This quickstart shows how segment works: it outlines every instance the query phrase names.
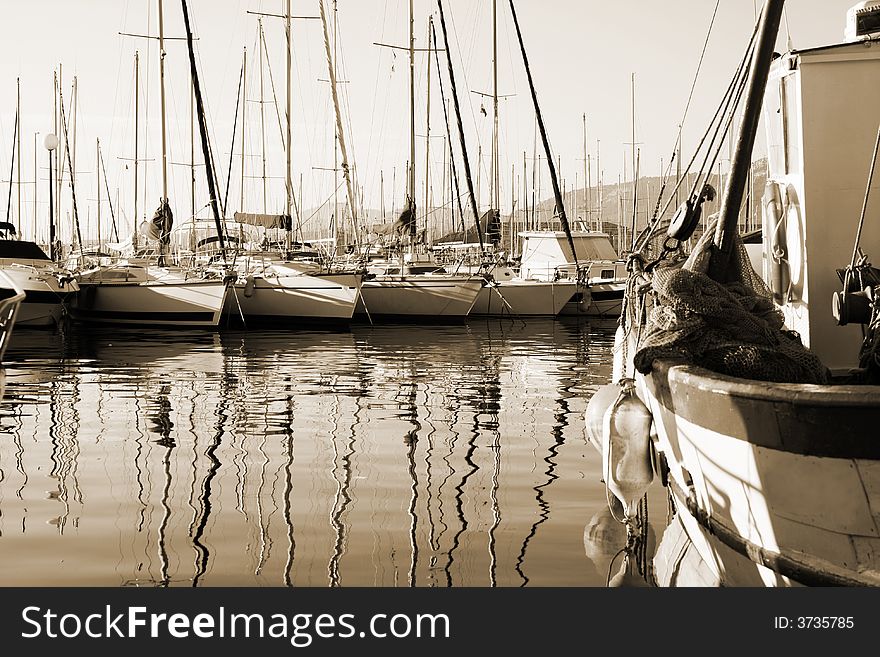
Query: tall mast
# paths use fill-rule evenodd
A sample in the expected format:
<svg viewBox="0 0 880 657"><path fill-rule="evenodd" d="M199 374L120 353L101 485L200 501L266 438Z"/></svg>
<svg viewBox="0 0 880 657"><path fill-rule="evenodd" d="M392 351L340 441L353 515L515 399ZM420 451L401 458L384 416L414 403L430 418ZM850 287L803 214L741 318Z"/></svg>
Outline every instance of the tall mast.
<svg viewBox="0 0 880 657"><path fill-rule="evenodd" d="M207 127L204 114L204 106L197 71L192 37L186 0L181 0L184 22L186 30L190 63L192 87L194 92L202 147L209 190L209 200L213 212L221 253L225 262L226 248L219 206L219 198L217 192L207 132Z"/></svg>
<svg viewBox="0 0 880 657"><path fill-rule="evenodd" d="M18 219L17 223L19 232L22 230L21 215L21 137L20 114L20 80L18 77L16 81L17 89L16 115L18 124L17 133L17 160L18 164L17 171L17 215Z"/></svg>
<svg viewBox="0 0 880 657"><path fill-rule="evenodd" d="M462 123L462 118L455 81L454 70L452 65L451 52L443 8L441 0L437 0L444 41L451 90L456 116L467 185L478 238L481 252L484 250L484 243L477 205L477 196L475 196L464 131ZM462 215L462 223L464 223Z"/></svg>
<svg viewBox="0 0 880 657"><path fill-rule="evenodd" d="M266 150L265 117L264 79L263 72L264 64L263 60L264 46L264 33L262 23L262 18L258 19L259 27L260 50L259 57L259 83L260 91L259 95L260 115L262 173L262 189L263 195L262 212L267 213L267 167ZM287 167L289 172L290 163L288 147L287 151L288 155ZM289 72L290 68L288 63L288 86L289 84ZM289 118L290 108L288 104L287 110ZM289 0L288 5L287 15L289 15ZM288 26L286 23L286 30Z"/></svg>
<svg viewBox="0 0 880 657"><path fill-rule="evenodd" d="M413 226L415 226L415 108L415 81L414 58L414 29L413 0L409 0L409 56L410 78L410 164L408 174L408 193L409 197L408 206L412 213Z"/></svg>
<svg viewBox="0 0 880 657"><path fill-rule="evenodd" d="M100 252L102 243L101 238L101 209L100 166L100 139L96 138L96 172L97 194L97 231L98 251Z"/></svg>
<svg viewBox="0 0 880 657"><path fill-rule="evenodd" d="M327 23L323 0L319 0L319 7L324 33L325 50L328 60L328 67L336 120L336 132L342 157L341 167L346 184L348 200L355 234L355 239L359 243L357 227L357 202L354 189L344 136L342 119L337 90L337 81L335 69L335 61L332 57ZM338 226L338 218L334 223Z"/></svg>
<svg viewBox="0 0 880 657"><path fill-rule="evenodd" d="M429 189L430 167L430 116L431 100L430 96L431 84L431 58L430 54L431 46L431 35L432 17L429 15L427 34L427 46L428 50L427 63L427 73L426 82L427 86L426 101L426 151L424 187L425 187L424 206L426 229L427 227L427 213L429 206Z"/></svg>
<svg viewBox="0 0 880 657"><path fill-rule="evenodd" d="M708 273L715 281L726 282L728 263L733 250L738 218L751 161L752 151L758 127L763 95L784 6L784 0L767 0L762 15L757 44L753 55L745 105L728 181L721 204Z"/></svg>
<svg viewBox="0 0 880 657"><path fill-rule="evenodd" d="M596 156L597 182L598 207L597 228L600 231L604 231L603 214L603 187L604 183L600 161L600 140L597 140Z"/></svg>
<svg viewBox="0 0 880 657"><path fill-rule="evenodd" d="M195 249L195 216L196 212L195 189L196 184L195 169L195 142L194 111L195 100L194 97L194 91L191 85L190 96L190 118L189 125L191 136L191 156L190 160L191 180L191 215L192 245Z"/></svg>
<svg viewBox="0 0 880 657"><path fill-rule="evenodd" d="M509 0L512 15L526 71L543 145L547 159L556 204L559 214L560 222L565 233L576 265L578 264L578 259L574 241L564 206L564 201L560 189L549 143L540 109L532 76L513 1Z"/></svg>
<svg viewBox="0 0 880 657"><path fill-rule="evenodd" d="M497 16L497 0L493 0L493 131L492 154L492 173L493 197L491 201L492 209L500 209L500 176L498 156L499 144L499 120L498 87Z"/></svg>
<svg viewBox="0 0 880 657"><path fill-rule="evenodd" d="M164 74L164 60L165 56L164 39L163 0L158 0L159 49L160 94L161 120L162 173L162 200L167 202L168 198L167 165L166 109L166 98Z"/></svg>
<svg viewBox="0 0 880 657"><path fill-rule="evenodd" d="M589 161L588 147L586 114L584 112L583 117L584 153L584 168L585 212L588 226L590 225L591 209L591 183Z"/></svg>
<svg viewBox="0 0 880 657"><path fill-rule="evenodd" d="M139 54L136 50L135 57L135 74L134 78L135 90L135 105L134 109L135 115L134 128L135 132L134 137L134 208L132 234L132 247L136 253L138 245L137 235L138 233L138 163L139 159L138 154L139 100Z"/></svg>
<svg viewBox="0 0 880 657"><path fill-rule="evenodd" d="M34 195L33 234L33 241L38 241L37 234L38 208L38 190L39 186L38 171L38 154L37 137L40 132L35 132L34 137Z"/></svg>
<svg viewBox="0 0 880 657"><path fill-rule="evenodd" d="M245 46L243 53L242 78L242 123L241 146L241 178L240 201L240 211L245 212L245 201L244 197L245 191L245 169L246 147L246 119L247 97L247 50Z"/></svg>
<svg viewBox="0 0 880 657"><path fill-rule="evenodd" d="M6 222L11 224L11 212L12 196L13 176L16 157L16 144L18 140L20 116L17 108L15 118L12 151L9 179L9 187L6 214ZM16 232L20 233L21 230L20 221Z"/></svg>
<svg viewBox="0 0 880 657"><path fill-rule="evenodd" d="M292 93L291 84L292 55L291 34L291 13L290 0L286 0L285 17L286 52L286 175L285 215L291 217L292 194L293 196L291 163L292 155L292 130L291 97ZM290 229L286 233L287 246L290 247Z"/></svg>

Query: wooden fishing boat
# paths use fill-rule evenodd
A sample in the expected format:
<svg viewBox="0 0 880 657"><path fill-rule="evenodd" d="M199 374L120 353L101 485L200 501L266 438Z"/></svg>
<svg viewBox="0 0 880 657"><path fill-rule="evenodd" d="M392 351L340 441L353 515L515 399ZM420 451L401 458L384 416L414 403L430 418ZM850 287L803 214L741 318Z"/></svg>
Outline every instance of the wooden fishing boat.
<svg viewBox="0 0 880 657"><path fill-rule="evenodd" d="M767 0L758 31L741 131L716 230L702 241L709 267L701 270L699 246L679 271L655 269L640 274L650 282L656 304L641 307L654 319L639 327L628 314L619 335L615 382L630 382L637 399L618 386L595 395L587 412L592 441L623 448L641 446L644 435L628 435L618 410L642 403L650 423L650 450L641 452L640 472L608 469L609 479L651 481L651 468L667 489L678 516L661 542L654 564L655 580L667 586L692 583L683 573L684 563L700 563L700 582L723 586L880 585L880 326L879 281L866 258L880 253L880 223L864 221L870 193L878 191L873 176L880 136L874 141L880 109L880 86L863 84L880 76L880 49L865 30L880 18L880 3L861 3L850 14L863 19L849 42L773 56L773 47L784 2ZM770 157L763 230L765 297L759 281L749 281L752 270L735 229L762 103L764 107ZM695 285L702 297L663 296Z"/></svg>

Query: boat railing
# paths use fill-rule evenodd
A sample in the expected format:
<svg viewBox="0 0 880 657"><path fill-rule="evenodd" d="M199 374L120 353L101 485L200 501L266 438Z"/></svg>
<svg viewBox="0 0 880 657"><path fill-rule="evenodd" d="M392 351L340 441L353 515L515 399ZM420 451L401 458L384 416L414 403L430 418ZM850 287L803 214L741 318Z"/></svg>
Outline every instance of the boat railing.
<svg viewBox="0 0 880 657"><path fill-rule="evenodd" d="M19 308L26 295L24 290L10 277L0 269L0 286L7 287L13 291L13 295L4 299L0 300L0 362L2 362L12 331Z"/></svg>

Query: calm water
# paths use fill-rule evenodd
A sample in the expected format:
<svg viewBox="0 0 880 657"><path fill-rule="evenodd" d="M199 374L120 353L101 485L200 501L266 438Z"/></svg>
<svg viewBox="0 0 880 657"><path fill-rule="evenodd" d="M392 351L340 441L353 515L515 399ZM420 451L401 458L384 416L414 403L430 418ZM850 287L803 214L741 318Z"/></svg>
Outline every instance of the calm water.
<svg viewBox="0 0 880 657"><path fill-rule="evenodd" d="M4 585L353 586L603 586L611 557L622 545L623 533L608 522L599 456L585 439L583 415L590 393L609 379L614 326L559 319L522 322L483 320L452 326L354 326L343 331L181 332L70 327L58 333L18 330L6 354L7 385L0 411L0 580Z"/></svg>

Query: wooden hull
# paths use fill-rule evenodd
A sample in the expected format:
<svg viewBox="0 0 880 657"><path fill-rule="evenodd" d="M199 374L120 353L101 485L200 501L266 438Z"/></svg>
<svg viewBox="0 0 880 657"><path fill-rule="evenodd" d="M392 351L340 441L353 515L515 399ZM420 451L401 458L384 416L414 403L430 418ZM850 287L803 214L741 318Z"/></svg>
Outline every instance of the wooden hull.
<svg viewBox="0 0 880 657"><path fill-rule="evenodd" d="M482 288L469 315L514 316L557 316L577 291L578 287L576 283L568 281L550 282L531 280L500 280L492 285L487 285Z"/></svg>
<svg viewBox="0 0 880 657"><path fill-rule="evenodd" d="M671 361L656 361L652 373L639 379L639 392L653 414L656 452L661 463L668 467L667 479L688 537L723 586L851 585L880 585L880 443L877 439L880 422L880 386L830 386L775 384L732 378Z"/></svg>
<svg viewBox="0 0 880 657"><path fill-rule="evenodd" d="M232 318L242 318L246 321L285 321L312 320L349 321L352 317L359 297L362 275L353 273L336 274L273 276L254 276L251 284L245 281L239 281L231 288L223 312Z"/></svg>
<svg viewBox="0 0 880 657"><path fill-rule="evenodd" d="M420 275L383 275L363 282L361 290L362 303L358 307L363 312L371 317L387 317L428 319L433 318L465 318L470 312L484 283L483 277L436 274Z"/></svg>

